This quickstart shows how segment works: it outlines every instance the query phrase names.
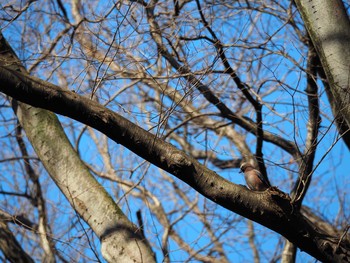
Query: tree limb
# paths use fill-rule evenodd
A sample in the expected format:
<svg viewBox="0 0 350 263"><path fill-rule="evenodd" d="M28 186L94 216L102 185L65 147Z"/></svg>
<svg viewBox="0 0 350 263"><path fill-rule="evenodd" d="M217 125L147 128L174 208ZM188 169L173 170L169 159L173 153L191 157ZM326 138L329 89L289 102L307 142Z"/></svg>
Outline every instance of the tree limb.
<svg viewBox="0 0 350 263"><path fill-rule="evenodd" d="M319 260L326 261L335 256L329 248L334 247L338 240L323 235L298 212L293 209L288 196L274 188L264 192L258 192L250 191L244 187L229 182L170 144L160 139L116 113L89 99L34 77L0 66L0 90L6 94L33 106L47 109L79 121L97 129L116 142L123 145L141 157L177 177L191 186L203 195L224 207L247 218L255 221L279 233Z"/></svg>

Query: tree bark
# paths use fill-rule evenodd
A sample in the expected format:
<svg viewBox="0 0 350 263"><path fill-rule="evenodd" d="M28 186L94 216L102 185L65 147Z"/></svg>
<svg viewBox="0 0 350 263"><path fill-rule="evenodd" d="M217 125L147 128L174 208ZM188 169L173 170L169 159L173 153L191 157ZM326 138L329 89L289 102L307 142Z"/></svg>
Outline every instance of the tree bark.
<svg viewBox="0 0 350 263"><path fill-rule="evenodd" d="M295 0L296 3L305 25L318 54L327 77L331 92L335 100L329 102L334 103L337 110L346 121L348 127L350 127L350 58L350 21L343 3L341 0Z"/></svg>

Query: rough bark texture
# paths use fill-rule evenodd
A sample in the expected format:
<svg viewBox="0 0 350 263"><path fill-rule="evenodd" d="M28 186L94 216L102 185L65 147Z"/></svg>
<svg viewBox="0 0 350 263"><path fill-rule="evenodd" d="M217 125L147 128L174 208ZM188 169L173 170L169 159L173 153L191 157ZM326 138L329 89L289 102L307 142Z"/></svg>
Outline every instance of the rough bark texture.
<svg viewBox="0 0 350 263"><path fill-rule="evenodd" d="M87 223L101 240L101 250L102 254L108 262L154 262L154 256L146 240L139 234L136 226L132 224L122 212L105 190L90 173L88 169L82 161L70 143L61 126L56 116L51 112L41 109L13 100L12 102L13 108L28 138L41 161L52 178L76 211ZM0 65L7 65L17 72L24 72L23 68L4 38L0 34L0 48L1 54L0 61ZM7 86L11 89L16 87ZM45 100L44 97L39 100ZM37 102L39 97L36 97Z"/></svg>
<svg viewBox="0 0 350 263"><path fill-rule="evenodd" d="M343 116L347 123L347 126L350 127L350 108L349 104L350 98L350 37L350 22L344 6L342 0L330 0L326 1L322 0L295 0L296 3L303 19L307 30L317 51L328 80L332 94L337 105L337 109Z"/></svg>
<svg viewBox="0 0 350 263"><path fill-rule="evenodd" d="M263 192L250 191L244 187L231 183L174 147L117 114L97 103L68 90L64 90L56 86L33 77L24 75L0 66L0 90L8 95L37 107L45 108L80 121L99 130L116 142L123 145L146 160L176 176L210 199L226 208L247 218L255 221L279 233L295 244L302 250L322 261L338 260L336 262L347 262L350 258L346 253L349 248L348 243L339 242L339 238L331 236L313 225L291 205L289 196L274 188ZM338 250L342 253L337 254Z"/></svg>

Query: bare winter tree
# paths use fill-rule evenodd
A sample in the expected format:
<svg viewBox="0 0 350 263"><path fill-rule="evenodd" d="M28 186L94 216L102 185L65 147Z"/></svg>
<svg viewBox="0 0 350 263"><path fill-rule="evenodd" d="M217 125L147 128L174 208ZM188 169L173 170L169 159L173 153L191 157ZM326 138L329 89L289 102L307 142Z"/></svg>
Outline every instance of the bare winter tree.
<svg viewBox="0 0 350 263"><path fill-rule="evenodd" d="M347 160L350 141L349 125L350 41L349 5L341 0L323 1L192 1L57 1L48 2L32 1L6 1L0 4L1 33L0 38L1 143L0 228L1 242L1 258L10 262L171 262L294 261L298 258L313 258L325 262L350 262L349 201L345 196L350 189ZM264 191L254 191L247 188L238 172L242 162L251 163L272 186ZM308 254L296 253L298 248Z"/></svg>

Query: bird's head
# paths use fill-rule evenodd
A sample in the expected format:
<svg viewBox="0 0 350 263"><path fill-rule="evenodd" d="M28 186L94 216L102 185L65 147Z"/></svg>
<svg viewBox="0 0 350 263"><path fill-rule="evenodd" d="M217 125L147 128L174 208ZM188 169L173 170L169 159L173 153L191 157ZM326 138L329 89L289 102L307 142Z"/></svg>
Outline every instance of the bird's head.
<svg viewBox="0 0 350 263"><path fill-rule="evenodd" d="M247 170L245 169L254 169L253 165L249 164L251 163L243 162L240 167L240 173L244 172L243 173Z"/></svg>

